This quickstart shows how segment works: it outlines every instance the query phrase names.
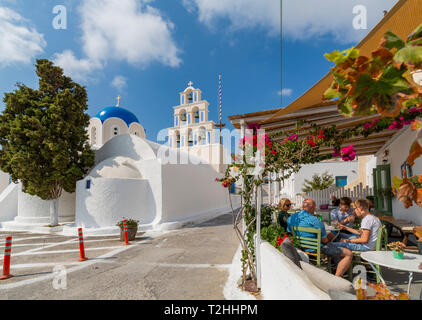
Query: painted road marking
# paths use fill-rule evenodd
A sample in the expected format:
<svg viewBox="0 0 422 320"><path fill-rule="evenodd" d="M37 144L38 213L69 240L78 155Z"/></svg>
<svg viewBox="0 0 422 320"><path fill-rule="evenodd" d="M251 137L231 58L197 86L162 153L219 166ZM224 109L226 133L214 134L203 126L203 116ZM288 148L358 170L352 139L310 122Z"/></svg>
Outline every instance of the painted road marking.
<svg viewBox="0 0 422 320"><path fill-rule="evenodd" d="M3 285L0 286L0 290L10 289L20 287L20 286L32 284L40 281L52 279L56 276L53 272L50 274L46 275L35 278L23 280L21 281ZM119 249L114 250L96 258L99 259L104 259L112 257L117 254L127 250L138 245L136 244L128 246L119 246ZM77 271L92 265L99 262L97 260L91 259L85 261L79 265L72 268L66 270L66 274Z"/></svg>
<svg viewBox="0 0 422 320"><path fill-rule="evenodd" d="M37 243L19 244L13 244L14 249L16 247L34 246L40 246L44 248L48 245L53 245L57 243L53 242L47 243L48 242L44 243ZM87 242L98 242L103 241L116 240L120 240L120 238L115 238L113 239L106 239L88 240L84 240L85 244Z"/></svg>
<svg viewBox="0 0 422 320"><path fill-rule="evenodd" d="M31 252L29 252L30 250L24 252L18 253L13 254L14 258L16 256L33 255L50 254L69 253L74 252L78 252L81 250L77 249L65 249L63 250L41 251ZM85 248L86 251L100 250L104 250L120 248L122 246L111 246L109 247L99 247L89 248ZM43 248L38 248L41 249L45 249Z"/></svg>
<svg viewBox="0 0 422 320"><path fill-rule="evenodd" d="M13 265L13 269L38 268L51 267L59 266L78 265L82 264L79 262L47 262L45 263L37 263L19 264ZM109 263L113 264L117 262L113 261L110 261L97 258L92 258L89 260L99 260L96 262L101 263Z"/></svg>
<svg viewBox="0 0 422 320"><path fill-rule="evenodd" d="M162 263L139 263L141 264L153 266L162 267L168 267L173 268L171 267L182 268L223 268L227 269L231 267L231 264L182 264Z"/></svg>

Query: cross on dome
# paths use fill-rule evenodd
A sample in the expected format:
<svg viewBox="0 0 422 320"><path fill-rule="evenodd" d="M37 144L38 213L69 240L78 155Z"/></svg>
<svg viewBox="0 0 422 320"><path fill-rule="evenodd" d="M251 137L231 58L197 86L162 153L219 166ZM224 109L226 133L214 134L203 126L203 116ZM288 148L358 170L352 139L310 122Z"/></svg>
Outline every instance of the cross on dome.
<svg viewBox="0 0 422 320"><path fill-rule="evenodd" d="M120 103L121 97L119 94L117 97L117 102L116 106L119 107L120 107Z"/></svg>

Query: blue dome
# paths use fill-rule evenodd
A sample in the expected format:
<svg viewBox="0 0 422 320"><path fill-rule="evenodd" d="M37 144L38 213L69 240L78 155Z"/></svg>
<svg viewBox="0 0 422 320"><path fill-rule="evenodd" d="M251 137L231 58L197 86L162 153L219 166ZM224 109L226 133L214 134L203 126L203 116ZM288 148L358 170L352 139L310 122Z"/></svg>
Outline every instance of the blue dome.
<svg viewBox="0 0 422 320"><path fill-rule="evenodd" d="M109 107L106 107L101 110L97 113L95 117L100 119L103 124L105 120L106 120L110 118L117 118L121 119L126 122L127 126L129 127L131 123L135 122L139 124L139 122L136 116L131 112L121 107L113 106Z"/></svg>

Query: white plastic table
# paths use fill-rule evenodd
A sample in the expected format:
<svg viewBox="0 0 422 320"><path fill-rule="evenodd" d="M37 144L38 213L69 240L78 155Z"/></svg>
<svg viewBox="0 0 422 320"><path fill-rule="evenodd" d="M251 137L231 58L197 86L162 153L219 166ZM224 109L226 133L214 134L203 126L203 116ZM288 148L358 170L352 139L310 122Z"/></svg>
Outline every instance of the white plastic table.
<svg viewBox="0 0 422 320"><path fill-rule="evenodd" d="M409 272L409 281L407 293L410 294L410 288L413 277L414 272L418 273L422 273L422 269L418 269L422 262L422 255L409 253L404 252L404 259L402 260L394 258L392 251L367 251L361 253L361 257L368 262L378 275L383 283L385 284L385 282L373 264L381 265L388 268Z"/></svg>

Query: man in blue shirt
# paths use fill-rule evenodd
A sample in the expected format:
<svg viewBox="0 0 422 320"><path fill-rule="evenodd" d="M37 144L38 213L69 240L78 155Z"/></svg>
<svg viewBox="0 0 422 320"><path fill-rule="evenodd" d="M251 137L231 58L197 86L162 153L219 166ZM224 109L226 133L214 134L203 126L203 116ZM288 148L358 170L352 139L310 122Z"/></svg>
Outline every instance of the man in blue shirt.
<svg viewBox="0 0 422 320"><path fill-rule="evenodd" d="M287 231L292 232L291 226L302 227L309 227L319 229L321 229L321 242L324 244L328 243L329 241L323 222L314 215L316 205L314 200L308 198L304 200L302 206L302 210L294 214L289 217L288 222ZM298 231L296 236L312 238L316 238L316 234Z"/></svg>
<svg viewBox="0 0 422 320"><path fill-rule="evenodd" d="M351 199L347 197L343 197L340 199L340 203L339 207L331 211L331 215L330 213L332 223L339 223L348 226L348 227L353 228L353 224L355 219L353 212L354 211L351 207Z"/></svg>

